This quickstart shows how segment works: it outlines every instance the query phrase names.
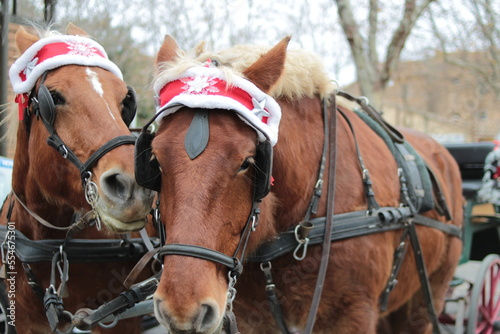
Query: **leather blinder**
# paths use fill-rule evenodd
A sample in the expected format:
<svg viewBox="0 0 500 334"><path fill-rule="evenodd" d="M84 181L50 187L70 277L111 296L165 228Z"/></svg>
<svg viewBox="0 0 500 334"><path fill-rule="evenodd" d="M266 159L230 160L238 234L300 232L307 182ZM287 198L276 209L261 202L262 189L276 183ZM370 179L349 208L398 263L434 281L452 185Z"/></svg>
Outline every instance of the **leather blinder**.
<svg viewBox="0 0 500 334"><path fill-rule="evenodd" d="M124 122L127 126L130 126L131 122L132 122L136 115L137 109L137 99L135 91L132 86L127 86L128 90L127 94L122 103L123 104L122 111L122 118Z"/></svg>
<svg viewBox="0 0 500 334"><path fill-rule="evenodd" d="M37 98L38 102L38 114L41 118L48 128L53 128L55 122L56 112L54 102L50 92L45 85L41 84L38 90L38 94Z"/></svg>
<svg viewBox="0 0 500 334"><path fill-rule="evenodd" d="M161 173L159 164L152 152L151 144L155 135L144 130L139 136L136 142L135 149L135 156L134 160L135 164L135 177L138 184L145 188L159 192L161 188Z"/></svg>
<svg viewBox="0 0 500 334"><path fill-rule="evenodd" d="M267 140L263 142L258 144L256 149L255 164L255 170L254 201L260 200L266 196L270 192L273 158L273 149L270 141Z"/></svg>

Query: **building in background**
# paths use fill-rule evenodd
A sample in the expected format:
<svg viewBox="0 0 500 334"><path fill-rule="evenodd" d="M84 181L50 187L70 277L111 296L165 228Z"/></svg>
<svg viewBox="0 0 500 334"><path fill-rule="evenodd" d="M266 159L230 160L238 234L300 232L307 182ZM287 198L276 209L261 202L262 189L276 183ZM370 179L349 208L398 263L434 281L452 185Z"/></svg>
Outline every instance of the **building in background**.
<svg viewBox="0 0 500 334"><path fill-rule="evenodd" d="M414 128L430 135L442 142L467 142L490 141L500 136L500 99L478 74L472 70L445 62L442 54L438 54L434 57L424 61L402 62L394 76L394 80L387 89L383 98L383 112L388 121L398 126ZM467 57L481 63L484 54L478 53L468 53ZM459 55L446 55L451 57Z"/></svg>

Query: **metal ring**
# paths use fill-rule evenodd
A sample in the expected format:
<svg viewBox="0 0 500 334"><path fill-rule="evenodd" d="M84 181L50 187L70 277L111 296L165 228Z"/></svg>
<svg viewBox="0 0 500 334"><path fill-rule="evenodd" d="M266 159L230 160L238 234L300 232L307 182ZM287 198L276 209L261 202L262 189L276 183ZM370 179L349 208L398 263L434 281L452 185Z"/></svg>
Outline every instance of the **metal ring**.
<svg viewBox="0 0 500 334"><path fill-rule="evenodd" d="M263 272L265 269L269 269L269 271L272 267L271 262L269 261L266 263L260 263L260 267ZM266 265L267 265L267 267L263 267Z"/></svg>
<svg viewBox="0 0 500 334"><path fill-rule="evenodd" d="M98 322L99 326L103 328L107 329L115 327L118 321L118 317L116 316L110 324L105 324L102 322Z"/></svg>
<svg viewBox="0 0 500 334"><path fill-rule="evenodd" d="M68 317L69 323L68 321L69 327L63 331L56 329L56 333L69 334L73 333L74 325L72 321L73 319L73 314L66 310L65 310L61 313L64 315Z"/></svg>
<svg viewBox="0 0 500 334"><path fill-rule="evenodd" d="M339 82L335 79L332 79L331 82L335 85L335 89L334 90L336 94L340 89L340 86Z"/></svg>
<svg viewBox="0 0 500 334"><path fill-rule="evenodd" d="M97 202L99 196L98 192L98 188L96 184L88 178L85 182L85 196L87 203L91 205L93 209L95 205Z"/></svg>
<svg viewBox="0 0 500 334"><path fill-rule="evenodd" d="M369 99L367 97L363 96L359 97L359 99L360 100L362 105L368 105L369 103Z"/></svg>
<svg viewBox="0 0 500 334"><path fill-rule="evenodd" d="M294 233L296 241L300 244L300 245L305 243L307 238L305 239L300 239L299 235L299 231L300 225L297 225L295 228Z"/></svg>
<svg viewBox="0 0 500 334"><path fill-rule="evenodd" d="M153 123L149 124L149 125L147 129L150 133L155 133L156 129L156 127L154 123Z"/></svg>

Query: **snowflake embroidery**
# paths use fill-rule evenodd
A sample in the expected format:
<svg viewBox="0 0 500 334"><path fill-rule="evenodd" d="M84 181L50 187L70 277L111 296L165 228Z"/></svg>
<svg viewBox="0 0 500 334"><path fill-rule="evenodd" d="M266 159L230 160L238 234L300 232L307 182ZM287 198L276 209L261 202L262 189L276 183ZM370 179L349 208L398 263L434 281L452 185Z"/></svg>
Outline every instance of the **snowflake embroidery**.
<svg viewBox="0 0 500 334"><path fill-rule="evenodd" d="M67 54L70 55L79 55L83 56L88 57L94 56L97 52L97 50L93 47L86 43L78 42L67 42L68 48L71 51Z"/></svg>
<svg viewBox="0 0 500 334"><path fill-rule="evenodd" d="M187 94L201 94L216 93L220 91L215 85L217 82L216 78L204 76L195 76L197 77L181 79L182 82L187 84L181 88L184 89Z"/></svg>

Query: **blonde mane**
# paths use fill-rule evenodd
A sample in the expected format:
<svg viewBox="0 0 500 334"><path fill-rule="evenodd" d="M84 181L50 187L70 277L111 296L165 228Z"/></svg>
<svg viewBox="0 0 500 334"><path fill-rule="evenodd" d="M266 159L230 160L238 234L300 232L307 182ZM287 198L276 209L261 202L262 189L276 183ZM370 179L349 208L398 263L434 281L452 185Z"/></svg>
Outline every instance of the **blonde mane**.
<svg viewBox="0 0 500 334"><path fill-rule="evenodd" d="M276 98L298 99L302 97L311 97L316 96L325 97L336 88L336 87L328 77L320 59L317 55L303 50L288 50L285 65L284 73L278 81L271 89L270 95ZM219 67L224 73L229 84L234 76L243 76L242 72L257 60L263 54L268 51L270 47L257 46L253 45L239 45L218 52L204 51L201 43L195 50L196 55L192 55L185 52L178 52L178 58L173 61L160 64L155 82L167 82L176 77L191 67L196 66L201 66L209 59L215 60L219 63Z"/></svg>

